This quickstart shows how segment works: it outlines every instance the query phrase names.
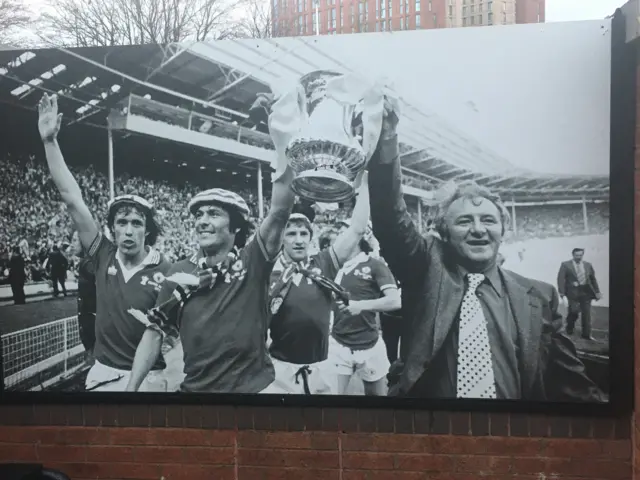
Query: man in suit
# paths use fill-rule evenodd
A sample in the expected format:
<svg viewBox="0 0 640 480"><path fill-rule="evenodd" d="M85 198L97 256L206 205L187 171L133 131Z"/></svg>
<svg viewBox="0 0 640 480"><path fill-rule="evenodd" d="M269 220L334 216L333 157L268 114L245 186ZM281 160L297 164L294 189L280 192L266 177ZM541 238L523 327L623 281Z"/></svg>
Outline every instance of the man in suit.
<svg viewBox="0 0 640 480"><path fill-rule="evenodd" d="M594 340L591 334L591 302L602 298L594 269L592 264L583 260L584 254L584 248L573 248L572 253L572 260L562 262L558 274L557 282L560 298L568 300L568 309L566 330L569 335L573 334L578 315L581 317L582 331L582 337L589 340Z"/></svg>
<svg viewBox="0 0 640 480"><path fill-rule="evenodd" d="M385 114L379 145L369 164L369 184L373 230L381 246L381 252L403 289L403 308L408 333L401 343L399 359L389 376L391 395L437 398L486 398L552 401L606 401L605 397L588 377L571 340L562 333L562 320L557 311L559 298L554 286L520 276L496 265L497 253L510 220L508 211L497 195L471 181L449 186L440 193L434 223L439 236L422 237L407 210L402 191L400 161L396 130L398 118L390 102L385 101Z"/></svg>
<svg viewBox="0 0 640 480"><path fill-rule="evenodd" d="M22 255L22 249L17 245L13 250L13 254L10 259L9 264L9 280L15 305L26 304L26 299L24 290L24 286L26 281L25 261Z"/></svg>
<svg viewBox="0 0 640 480"><path fill-rule="evenodd" d="M67 297L66 284L65 286L67 272L69 265L68 259L65 256L60 250L58 246L54 245L48 258L47 269L51 279L53 288L53 296L56 297L59 295L59 284L62 289L63 296Z"/></svg>

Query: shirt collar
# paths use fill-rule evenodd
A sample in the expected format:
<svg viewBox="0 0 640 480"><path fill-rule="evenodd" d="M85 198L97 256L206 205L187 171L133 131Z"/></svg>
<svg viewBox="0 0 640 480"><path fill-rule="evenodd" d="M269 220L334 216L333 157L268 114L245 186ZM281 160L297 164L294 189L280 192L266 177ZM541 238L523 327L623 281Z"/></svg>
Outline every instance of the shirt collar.
<svg viewBox="0 0 640 480"><path fill-rule="evenodd" d="M502 281L499 269L495 264L494 266L487 270L488 271L480 272L485 275L485 281L492 287L499 297L502 297L503 293L503 288ZM459 266L459 270L463 279L468 272L463 267Z"/></svg>
<svg viewBox="0 0 640 480"><path fill-rule="evenodd" d="M149 266L160 265L162 258L160 252L152 247L149 247L149 251L143 260L140 264L140 266ZM121 264L123 264L118 253L116 257Z"/></svg>

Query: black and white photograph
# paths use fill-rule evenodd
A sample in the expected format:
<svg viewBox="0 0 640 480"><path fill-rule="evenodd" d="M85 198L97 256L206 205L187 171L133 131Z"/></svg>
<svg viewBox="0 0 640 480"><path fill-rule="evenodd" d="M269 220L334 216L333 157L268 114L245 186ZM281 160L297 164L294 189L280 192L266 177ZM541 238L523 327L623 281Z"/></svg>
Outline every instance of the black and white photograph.
<svg viewBox="0 0 640 480"><path fill-rule="evenodd" d="M111 47L56 47L0 50L0 282L0 329L2 336L2 375L5 392L126 392L359 396L449 400L480 399L599 404L610 402L609 284L611 68L611 19L562 23L270 38L241 38Z"/></svg>

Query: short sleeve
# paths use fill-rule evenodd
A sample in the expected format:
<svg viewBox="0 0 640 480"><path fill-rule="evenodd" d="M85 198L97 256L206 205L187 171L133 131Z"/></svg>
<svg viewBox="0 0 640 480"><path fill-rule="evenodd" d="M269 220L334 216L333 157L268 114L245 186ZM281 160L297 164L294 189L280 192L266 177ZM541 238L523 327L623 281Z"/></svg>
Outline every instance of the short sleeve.
<svg viewBox="0 0 640 480"><path fill-rule="evenodd" d="M374 277L380 291L383 291L390 288L397 288L397 282L389 268L386 264L381 261L375 261L374 272Z"/></svg>
<svg viewBox="0 0 640 480"><path fill-rule="evenodd" d="M240 256L248 274L253 278L259 279L267 284L269 283L271 274L277 257L270 259L260 235L259 230L241 251Z"/></svg>
<svg viewBox="0 0 640 480"><path fill-rule="evenodd" d="M114 244L101 232L98 232L88 251L88 256L94 268L94 272L98 271L100 267L109 261L111 253L115 248Z"/></svg>

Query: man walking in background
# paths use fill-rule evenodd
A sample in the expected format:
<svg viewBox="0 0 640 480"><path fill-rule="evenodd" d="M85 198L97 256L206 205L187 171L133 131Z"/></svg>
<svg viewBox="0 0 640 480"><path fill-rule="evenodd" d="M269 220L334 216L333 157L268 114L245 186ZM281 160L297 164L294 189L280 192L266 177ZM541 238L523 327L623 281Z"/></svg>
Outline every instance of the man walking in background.
<svg viewBox="0 0 640 480"><path fill-rule="evenodd" d="M66 284L65 286L67 271L69 263L65 255L60 250L58 246L54 245L48 258L47 269L51 279L54 297L59 296L59 284L62 289L63 296L67 297Z"/></svg>
<svg viewBox="0 0 640 480"><path fill-rule="evenodd" d="M22 255L21 248L17 246L13 249L13 254L10 259L9 264L9 280L11 287L14 303L17 305L25 304L26 302L24 287L26 280L25 265L25 261Z"/></svg>
<svg viewBox="0 0 640 480"><path fill-rule="evenodd" d="M559 293L562 299L567 299L568 303L567 325L566 330L569 335L573 334L577 317L581 317L582 330L581 334L584 339L594 340L591 334L591 302L602 298L594 269L592 264L583 260L584 254L584 248L573 248L572 253L572 259L561 263L557 280Z"/></svg>

